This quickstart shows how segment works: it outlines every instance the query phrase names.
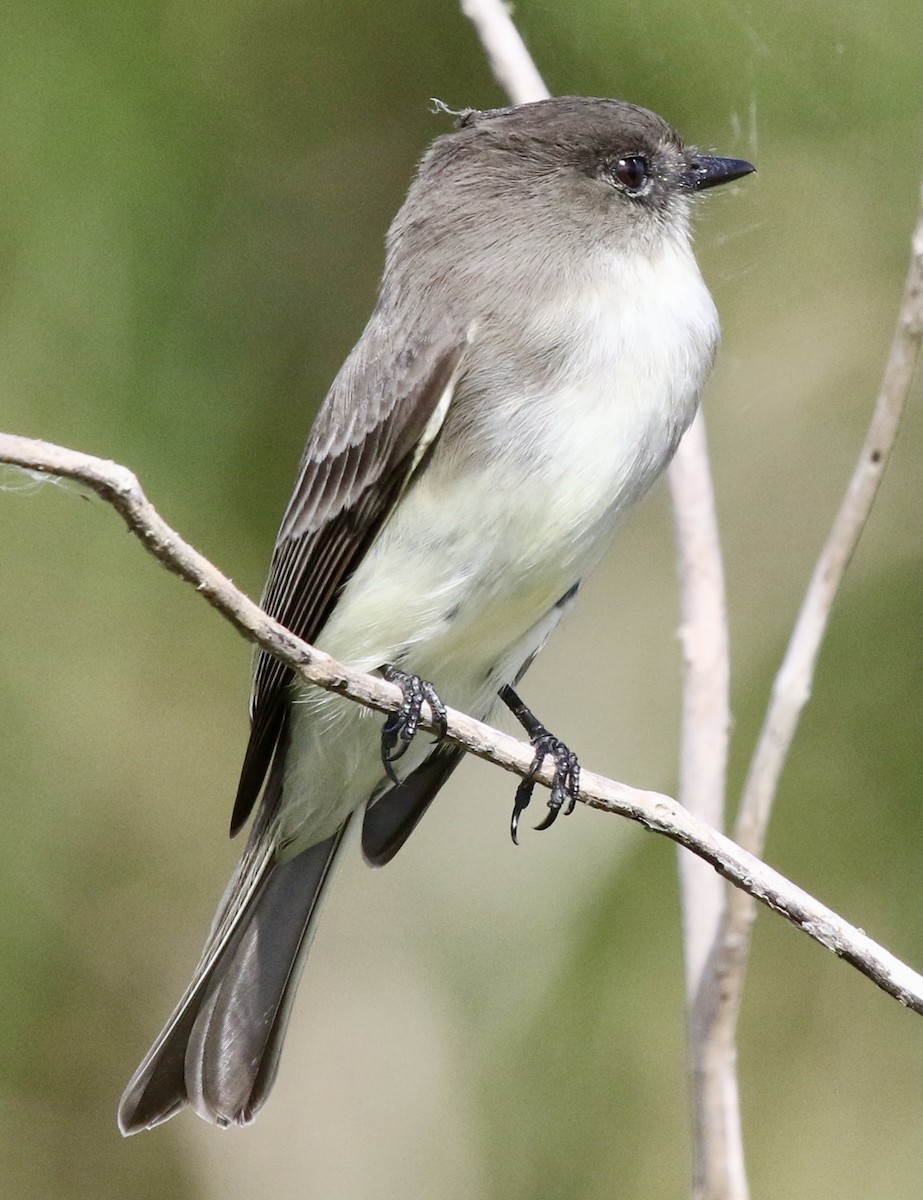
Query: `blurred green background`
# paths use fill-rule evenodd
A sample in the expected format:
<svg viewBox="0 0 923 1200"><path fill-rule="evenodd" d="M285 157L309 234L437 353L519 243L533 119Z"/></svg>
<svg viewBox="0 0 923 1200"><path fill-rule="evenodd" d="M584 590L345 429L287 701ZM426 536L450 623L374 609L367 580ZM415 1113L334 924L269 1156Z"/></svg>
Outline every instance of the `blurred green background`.
<svg viewBox="0 0 923 1200"><path fill-rule="evenodd" d="M238 849L224 837L245 734L250 650L192 591L161 570L100 501L0 471L0 963L0 1193L8 1198L497 1198L679 1197L687 1193L688 1156L681 955L673 847L587 809L513 850L506 833L513 783L479 763L466 764L393 866L373 874L354 855L339 876L303 981L276 1092L255 1127L224 1135L189 1116L125 1143L114 1126L118 1094L185 985ZM385 233L424 145L447 124L427 109L433 95L454 107L502 104L473 33L450 0L401 4L182 0L6 0L0 39L0 426L130 464L166 518L256 597L310 418L372 306ZM913 0L814 6L671 0L522 4L515 15L553 91L622 96L662 111L695 144L755 160L760 173L701 206L698 253L723 317L724 347L706 398L734 624L735 795L800 594L857 453L893 328L919 183L919 11ZM900 955L920 959L920 415L916 403L832 622L813 697L783 781L768 859ZM754 1198L919 1196L919 1021L776 917L761 913L742 1023L739 1068ZM675 790L678 694L677 605L665 488L636 517L527 682L525 696L592 768L640 785Z"/></svg>

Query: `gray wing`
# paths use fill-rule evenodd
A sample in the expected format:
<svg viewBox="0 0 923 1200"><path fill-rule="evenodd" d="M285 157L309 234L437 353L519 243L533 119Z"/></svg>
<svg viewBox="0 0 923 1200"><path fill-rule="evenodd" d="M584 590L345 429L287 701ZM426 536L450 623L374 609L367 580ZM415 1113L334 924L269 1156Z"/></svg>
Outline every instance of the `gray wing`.
<svg viewBox="0 0 923 1200"><path fill-rule="evenodd" d="M314 424L300 466L295 488L280 529L262 602L264 609L297 636L312 642L326 623L341 591L367 551L412 476L438 437L464 358L469 336L457 330L426 341L407 339L402 350L389 355L386 365L368 353L370 343L391 350L394 339L383 328L369 329L340 372ZM262 650L257 656L251 700L251 730L231 822L232 836L242 827L257 800L285 723L291 671Z"/></svg>

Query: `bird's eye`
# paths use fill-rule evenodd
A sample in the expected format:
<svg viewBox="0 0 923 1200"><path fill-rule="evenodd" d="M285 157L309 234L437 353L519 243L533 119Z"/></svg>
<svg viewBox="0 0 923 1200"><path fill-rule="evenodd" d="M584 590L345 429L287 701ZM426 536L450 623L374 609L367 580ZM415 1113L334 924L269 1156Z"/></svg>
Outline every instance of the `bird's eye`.
<svg viewBox="0 0 923 1200"><path fill-rule="evenodd" d="M613 177L627 190L633 192L640 191L649 179L650 169L647 159L641 156L631 156L618 159L612 169Z"/></svg>

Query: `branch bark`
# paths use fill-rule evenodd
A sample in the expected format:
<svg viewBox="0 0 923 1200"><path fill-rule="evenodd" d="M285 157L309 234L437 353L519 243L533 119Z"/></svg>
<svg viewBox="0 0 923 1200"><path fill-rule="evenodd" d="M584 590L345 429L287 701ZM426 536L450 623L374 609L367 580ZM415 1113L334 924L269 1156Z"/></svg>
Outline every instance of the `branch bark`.
<svg viewBox="0 0 923 1200"><path fill-rule="evenodd" d="M704 420L700 412L682 441L668 473L676 533L684 673L679 796L686 808L716 829L723 829L730 720L729 642L722 558ZM736 1029L730 1028L731 1038L709 1037L712 987L716 980L715 946L720 942L728 891L718 875L697 858L680 852L678 859L684 938L685 976L689 1046L695 1196L739 1200L748 1199L736 1066ZM474 23L496 78L516 104L544 98L549 94L502 0L462 0L462 10Z"/></svg>
<svg viewBox="0 0 923 1200"><path fill-rule="evenodd" d="M669 474L676 534L682 620L680 631L684 667L680 775L680 799L687 808L716 828L723 829L730 725L730 677L728 624L722 558L704 423L701 414L682 442ZM700 859L680 851L678 858L683 925L693 1152L693 1196L728 1200L745 1200L749 1197L737 1077L736 1027L729 1037L709 1036L711 982L715 968L714 949L720 938L729 889Z"/></svg>
<svg viewBox="0 0 923 1200"><path fill-rule="evenodd" d="M356 671L297 638L259 608L161 518L143 492L135 476L125 466L33 439L0 433L0 462L47 475L72 479L87 486L116 508L131 530L163 565L189 583L245 636L291 667L305 681L348 697L380 712L394 711L401 702L400 689L382 679ZM923 978L841 917L663 794L636 789L584 770L581 775L581 800L590 807L625 816L691 850L726 878L787 919L821 945L849 963L906 1006L923 1015ZM447 737L470 752L524 778L531 774L533 747L449 708ZM535 776L545 788L553 783L550 764ZM432 715L426 707L421 725L433 731Z"/></svg>
<svg viewBox="0 0 923 1200"><path fill-rule="evenodd" d="M772 696L747 777L735 829L735 840L753 854L761 856L779 780L802 712L809 699L818 656L836 596L875 499L905 411L923 336L923 193L921 189L921 208L911 242L910 263L896 330L874 411L853 475L809 583L780 671L775 679ZM752 898L737 890L731 890L695 1004L695 1060L707 1081L702 1090L702 1120L720 1110L729 1081L723 1065L736 1055L736 1031L746 977L752 926L757 911ZM739 1192L715 1189L715 1181L729 1178L726 1164L703 1157L696 1180L697 1194L704 1197L738 1196Z"/></svg>
<svg viewBox="0 0 923 1200"><path fill-rule="evenodd" d="M497 82L505 89L513 104L529 103L548 98L550 94L521 36L512 20L509 9L503 0L460 0L463 14L474 24Z"/></svg>
<svg viewBox="0 0 923 1200"><path fill-rule="evenodd" d="M736 839L757 855L761 853L779 779L803 709L810 697L817 660L834 601L871 510L899 431L923 337L923 192L921 188L921 207L911 241L910 262L896 329L870 425L852 477L810 581L780 670L775 680L771 700L747 778L735 828Z"/></svg>

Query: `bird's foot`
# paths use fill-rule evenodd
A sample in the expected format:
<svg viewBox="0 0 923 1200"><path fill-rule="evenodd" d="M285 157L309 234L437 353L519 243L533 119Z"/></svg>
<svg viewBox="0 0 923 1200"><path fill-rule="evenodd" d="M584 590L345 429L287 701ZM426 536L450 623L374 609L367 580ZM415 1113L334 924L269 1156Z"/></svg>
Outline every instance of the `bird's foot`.
<svg viewBox="0 0 923 1200"><path fill-rule="evenodd" d="M520 782L515 795L510 829L513 842L518 845L518 827L521 814L531 801L537 776L547 757L551 756L554 763L554 778L548 802L548 812L544 819L536 826L536 830L546 830L552 825L562 809L567 816L573 812L579 795L580 767L577 757L562 741L552 735L510 687L506 686L500 690L500 697L524 727L535 750L535 756L531 765L530 774Z"/></svg>
<svg viewBox="0 0 923 1200"><path fill-rule="evenodd" d="M404 755L417 732L424 702L429 704L436 727L437 741L446 735L447 727L447 715L445 706L431 684L414 674L410 674L390 665L384 672L384 677L390 682L397 684L403 693L403 700L400 708L388 716L382 729L381 742L381 755L386 773L393 783L399 783L392 764Z"/></svg>

